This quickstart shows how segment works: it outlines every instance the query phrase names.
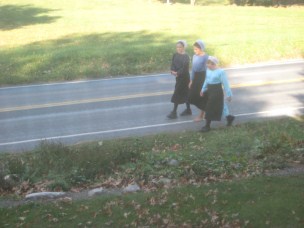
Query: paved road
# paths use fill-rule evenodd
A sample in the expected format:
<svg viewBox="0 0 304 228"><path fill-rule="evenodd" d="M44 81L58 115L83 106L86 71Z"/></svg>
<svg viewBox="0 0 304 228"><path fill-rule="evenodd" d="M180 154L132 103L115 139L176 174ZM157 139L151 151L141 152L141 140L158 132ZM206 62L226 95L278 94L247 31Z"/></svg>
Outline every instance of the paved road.
<svg viewBox="0 0 304 228"><path fill-rule="evenodd" d="M166 120L166 115L171 111L172 107L170 100L174 85L174 78L167 74L154 75L113 79L82 81L67 83L61 83L0 88L0 152L21 152L34 148L43 140L58 141L69 144L92 140L101 140L118 137L137 136L162 132L168 132L186 130L199 130L203 123L196 124L192 121L193 117L180 117L175 120ZM304 113L304 60L287 62L226 69L234 94L234 99L230 106L231 112L237 116L236 123L257 119L263 117L291 115ZM215 127L224 126L225 122L213 124ZM194 115L198 114L198 110L193 106ZM183 111L184 107L180 106L178 112Z"/></svg>

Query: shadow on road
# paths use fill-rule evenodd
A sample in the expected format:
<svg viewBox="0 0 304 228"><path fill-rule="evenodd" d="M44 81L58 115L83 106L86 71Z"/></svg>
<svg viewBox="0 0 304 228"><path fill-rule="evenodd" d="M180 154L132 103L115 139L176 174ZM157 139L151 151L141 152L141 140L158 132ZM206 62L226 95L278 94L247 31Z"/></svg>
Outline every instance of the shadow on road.
<svg viewBox="0 0 304 228"><path fill-rule="evenodd" d="M304 103L304 94L299 94L292 96L294 97L300 102L303 107Z"/></svg>

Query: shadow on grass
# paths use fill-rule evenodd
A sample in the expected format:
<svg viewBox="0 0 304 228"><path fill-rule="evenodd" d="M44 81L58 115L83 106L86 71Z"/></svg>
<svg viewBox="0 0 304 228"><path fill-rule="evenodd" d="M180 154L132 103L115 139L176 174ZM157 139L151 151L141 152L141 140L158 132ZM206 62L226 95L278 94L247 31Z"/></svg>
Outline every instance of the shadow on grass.
<svg viewBox="0 0 304 228"><path fill-rule="evenodd" d="M41 15L41 14L45 14L54 10L43 8L34 7L30 5L3 5L5 6L0 6L0 30L11 30L19 28L30 25L39 24L51 23L60 17L58 17Z"/></svg>
<svg viewBox="0 0 304 228"><path fill-rule="evenodd" d="M137 32L105 33L82 36L75 35L64 37L60 39L34 43L20 47L8 49L1 51L0 60L0 85L10 85L45 82L60 81L68 81L80 79L93 79L114 76L141 75L151 73L168 72L171 63L172 55L175 51L175 43L180 37L170 36L160 33L152 33L145 31ZM193 43L189 37L182 37L190 43ZM190 46L188 52L190 56L194 55ZM211 55L213 50L207 50Z"/></svg>
<svg viewBox="0 0 304 228"><path fill-rule="evenodd" d="M196 0L195 2L194 0L194 5L212 5L216 4L221 5L227 5L227 2L224 0ZM170 4L176 4L174 3L182 4L191 5L192 0L169 0ZM167 3L167 0L157 0L162 3Z"/></svg>

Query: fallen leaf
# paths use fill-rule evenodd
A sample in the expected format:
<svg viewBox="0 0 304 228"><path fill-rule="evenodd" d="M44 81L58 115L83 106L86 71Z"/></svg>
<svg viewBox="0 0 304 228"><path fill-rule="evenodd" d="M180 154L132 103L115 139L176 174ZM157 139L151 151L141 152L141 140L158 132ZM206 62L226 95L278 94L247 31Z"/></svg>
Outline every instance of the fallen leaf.
<svg viewBox="0 0 304 228"><path fill-rule="evenodd" d="M124 214L125 219L126 218L130 215L130 212L127 213L126 211Z"/></svg>

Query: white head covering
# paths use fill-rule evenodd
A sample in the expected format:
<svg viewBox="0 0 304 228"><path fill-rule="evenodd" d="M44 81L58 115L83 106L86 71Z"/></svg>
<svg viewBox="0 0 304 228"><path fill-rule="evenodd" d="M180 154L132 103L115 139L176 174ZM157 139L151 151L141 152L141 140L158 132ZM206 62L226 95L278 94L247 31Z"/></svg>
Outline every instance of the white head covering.
<svg viewBox="0 0 304 228"><path fill-rule="evenodd" d="M184 40L178 40L177 44L178 43L182 43L185 49L187 46L187 42Z"/></svg>
<svg viewBox="0 0 304 228"><path fill-rule="evenodd" d="M209 55L208 60L212 62L216 65L220 64L219 63L219 60L215 57L214 56L210 56Z"/></svg>
<svg viewBox="0 0 304 228"><path fill-rule="evenodd" d="M201 40L197 40L196 43L198 43L201 48L201 50L205 51L205 45L203 41Z"/></svg>

